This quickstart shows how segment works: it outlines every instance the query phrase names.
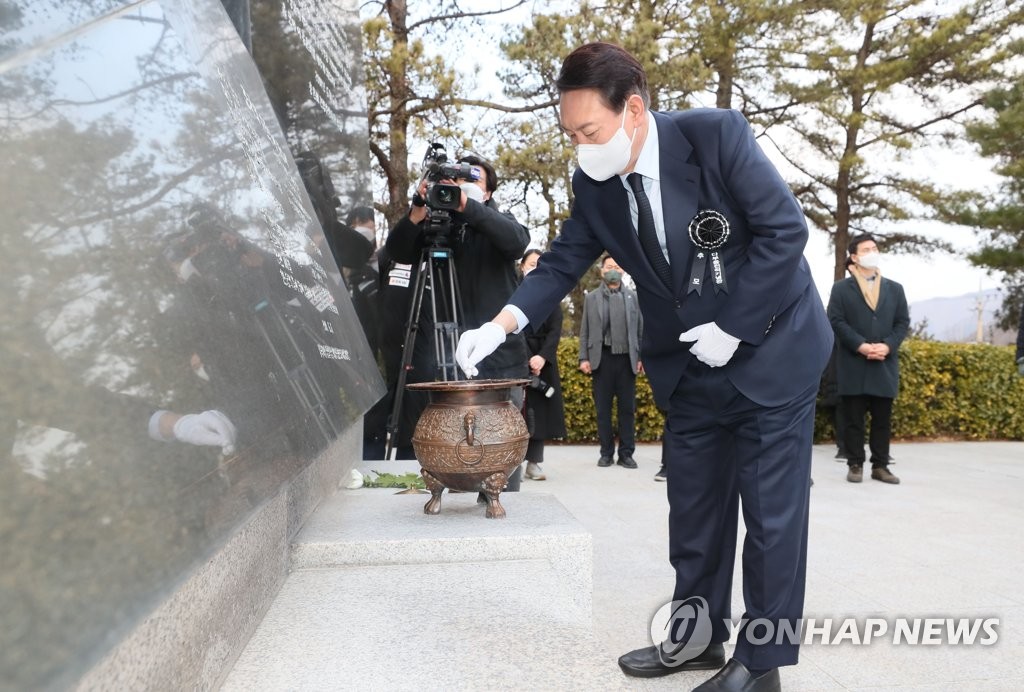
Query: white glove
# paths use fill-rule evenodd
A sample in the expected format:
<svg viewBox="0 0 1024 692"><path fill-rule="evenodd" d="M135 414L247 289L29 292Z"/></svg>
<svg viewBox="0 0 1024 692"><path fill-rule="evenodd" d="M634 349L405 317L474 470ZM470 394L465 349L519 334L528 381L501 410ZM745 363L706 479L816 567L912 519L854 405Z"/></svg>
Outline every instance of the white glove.
<svg viewBox="0 0 1024 692"><path fill-rule="evenodd" d="M460 338L456 349L455 358L457 363L468 377L475 377L478 373L477 364L497 349L506 339L505 329L495 322L487 322L477 329L467 331Z"/></svg>
<svg viewBox="0 0 1024 692"><path fill-rule="evenodd" d="M196 414L185 414L173 426L174 439L194 445L220 446L224 455L233 453L237 434L235 426L224 414L216 410L209 410Z"/></svg>
<svg viewBox="0 0 1024 692"><path fill-rule="evenodd" d="M689 350L697 359L711 367L721 367L728 363L738 347L740 340L721 330L713 321L695 327L681 334L679 338L680 342L696 342Z"/></svg>

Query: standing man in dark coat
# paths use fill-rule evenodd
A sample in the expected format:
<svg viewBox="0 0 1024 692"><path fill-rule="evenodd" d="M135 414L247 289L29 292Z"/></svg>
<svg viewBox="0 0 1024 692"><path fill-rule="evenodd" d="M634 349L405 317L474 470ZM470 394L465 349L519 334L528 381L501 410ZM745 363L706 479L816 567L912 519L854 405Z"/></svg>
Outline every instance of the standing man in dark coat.
<svg viewBox="0 0 1024 692"><path fill-rule="evenodd" d="M610 253L634 280L645 323L641 355L657 404L668 411L665 440L668 480L670 560L677 574L667 641L623 655L618 664L627 675L650 678L685 670L725 668L696 689L771 692L781 689L778 667L797 663L799 642L783 636L764 641L762 627L750 629L751 620L779 631L780 624L799 630L804 598L814 405L820 377L834 339L803 253L808 234L804 216L787 185L758 146L749 125L738 112L719 108L660 113L650 111L646 75L638 60L617 45L594 43L577 48L563 63L556 84L560 94L560 125L577 149L578 168L573 177L574 205L559 237L494 320L462 336L455 357L468 374L511 333L547 316L604 250ZM740 496L746 528L743 562L745 612L733 658L725 663Z"/></svg>
<svg viewBox="0 0 1024 692"><path fill-rule="evenodd" d="M880 254L875 240L869 234L860 234L850 240L848 266L851 276L835 283L832 289L827 311L838 343L836 369L844 429L842 433L848 464L847 480L856 483L862 482L864 461L865 415L870 412L871 422L869 445L871 451L872 479L898 485L899 479L888 469L892 406L899 389L899 371L898 348L908 333L909 311L903 287L898 283L882 277L879 270Z"/></svg>
<svg viewBox="0 0 1024 692"><path fill-rule="evenodd" d="M600 447L598 466L607 467L612 465L615 451L615 430L612 424L612 404L616 400L619 447L617 464L634 470L638 466L633 458L635 443L636 375L643 370L639 355L643 321L634 290L622 284L622 271L612 256L605 255L601 262L603 285L585 295L583 317L580 330L579 349L580 370L585 374L591 375Z"/></svg>

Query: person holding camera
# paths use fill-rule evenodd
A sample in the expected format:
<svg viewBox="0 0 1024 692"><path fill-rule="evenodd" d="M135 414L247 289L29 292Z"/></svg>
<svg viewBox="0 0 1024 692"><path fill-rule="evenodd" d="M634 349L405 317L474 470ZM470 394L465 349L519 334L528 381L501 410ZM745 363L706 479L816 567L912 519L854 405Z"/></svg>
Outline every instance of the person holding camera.
<svg viewBox="0 0 1024 692"><path fill-rule="evenodd" d="M509 213L500 211L493 195L498 185L498 176L490 163L474 155L465 155L458 159L459 169L467 177L432 181L427 176L418 184L408 215L399 220L389 234L384 247L392 260L419 268L425 249L433 245L450 248L461 301L463 329L477 329L503 307L518 285L516 266L530 240L528 231ZM425 304L420 313L420 323L407 382L426 382L435 380L436 369L445 355L434 352L433 326L429 308ZM528 355L524 337L516 334L504 341L481 371L481 377L500 379L528 377ZM397 445L400 453L411 437L412 429L426 405L426 398L423 392L405 391L403 395L403 407ZM448 193L453 185L458 187L459 196L450 208L434 208L427 204L430 186L444 186L441 192ZM518 470L510 476L507 491L518 490L522 473ZM522 389L515 389L513 402L521 408L523 401ZM436 224L438 219L450 219L450 223ZM437 294L434 299L441 302L445 297Z"/></svg>
<svg viewBox="0 0 1024 692"><path fill-rule="evenodd" d="M544 462L544 440L567 437L564 419L564 406L557 359L557 352L562 329L563 316L560 307L554 309L545 321L532 330L527 330L526 343L530 354L529 365L531 381L526 391L526 417L530 438L525 456L526 464L525 477L534 480L546 480L546 476L540 465ZM535 268L542 253L537 248L526 251L520 264L520 271L524 279Z"/></svg>
<svg viewBox="0 0 1024 692"><path fill-rule="evenodd" d="M164 260L176 279L175 291L160 323L165 326L160 338L164 355L173 368L186 368L195 376L189 380L198 400L211 402L235 424L240 447L256 449L268 457L287 448L313 456L330 441L316 422L320 406L326 416L335 416L340 402L336 394L337 365L319 356L314 331L303 326L317 323L320 310L282 282L278 261L264 249L241 235L220 210L205 201L192 205L186 218L187 229L169 238L163 252ZM315 380L324 394L322 398L297 393L306 377ZM165 426L152 422L150 434L155 439L167 439ZM292 266L298 281L312 283L312 276L299 266ZM288 324L295 327L294 337L283 331ZM180 330L180 324L191 324L192 330ZM278 402L278 406L267 406L266 401ZM219 338L199 338L214 333Z"/></svg>

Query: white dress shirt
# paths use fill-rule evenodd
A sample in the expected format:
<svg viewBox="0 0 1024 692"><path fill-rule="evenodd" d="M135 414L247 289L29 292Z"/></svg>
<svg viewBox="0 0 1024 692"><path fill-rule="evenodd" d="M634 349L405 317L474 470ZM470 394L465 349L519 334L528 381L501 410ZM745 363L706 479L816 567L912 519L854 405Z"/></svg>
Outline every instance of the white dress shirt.
<svg viewBox="0 0 1024 692"><path fill-rule="evenodd" d="M669 259L663 210L661 200L659 139L656 123L651 113L647 111L648 132L633 171L641 175L645 191L651 204L659 244L667 260ZM627 192L634 231L638 229L638 212L636 198L627 180L627 174L618 176Z"/></svg>

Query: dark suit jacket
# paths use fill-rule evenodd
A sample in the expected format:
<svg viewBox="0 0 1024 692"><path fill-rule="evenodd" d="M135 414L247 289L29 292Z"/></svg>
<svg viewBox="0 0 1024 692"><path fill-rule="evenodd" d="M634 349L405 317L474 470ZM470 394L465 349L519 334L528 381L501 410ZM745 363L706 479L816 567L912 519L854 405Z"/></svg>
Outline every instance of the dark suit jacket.
<svg viewBox="0 0 1024 692"><path fill-rule="evenodd" d="M579 344L579 361L589 361L594 371L600 367L603 344L603 330L607 303L603 295L603 286L587 293L584 302L584 312L581 324ZM640 342L643 329L643 318L634 292L622 284L620 289L623 293L625 300L629 356L634 374L637 374L637 364L640 359Z"/></svg>
<svg viewBox="0 0 1024 692"><path fill-rule="evenodd" d="M598 183L577 169L573 177L574 206L561 232L511 300L531 321L543 319L605 249L634 279L645 323L641 354L658 405L664 408L692 359L688 345L677 341L680 333L694 326L713 321L726 332L743 340L724 372L741 393L760 405L782 405L818 382L832 344L832 333L803 252L808 234L803 213L786 184L758 146L746 121L738 112L721 109L698 109L652 115L659 134L661 193L673 279L672 289L665 287L646 258L631 220L627 194L618 176ZM728 219L732 232L721 250L729 291L718 293L708 284L700 295L686 290L695 249L688 236L688 225L700 209L717 210Z"/></svg>
<svg viewBox="0 0 1024 692"><path fill-rule="evenodd" d="M898 395L899 375L898 349L909 329L909 310L902 285L882 277L878 304L874 312L869 308L855 279L850 277L834 283L828 306L828 315L838 342L836 377L839 396L866 395L894 398ZM884 361L868 360L856 352L863 343L882 343L888 344L890 352Z"/></svg>

